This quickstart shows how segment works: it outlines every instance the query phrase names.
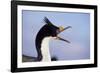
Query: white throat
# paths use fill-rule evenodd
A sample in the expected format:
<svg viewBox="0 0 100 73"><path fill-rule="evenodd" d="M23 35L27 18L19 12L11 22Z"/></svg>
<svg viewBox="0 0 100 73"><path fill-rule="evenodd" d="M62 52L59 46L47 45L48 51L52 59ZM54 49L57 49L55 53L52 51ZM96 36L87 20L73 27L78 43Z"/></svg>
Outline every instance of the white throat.
<svg viewBox="0 0 100 73"><path fill-rule="evenodd" d="M49 42L52 37L47 37L43 39L41 46L41 50L43 58L42 61L51 61L51 58L49 48Z"/></svg>

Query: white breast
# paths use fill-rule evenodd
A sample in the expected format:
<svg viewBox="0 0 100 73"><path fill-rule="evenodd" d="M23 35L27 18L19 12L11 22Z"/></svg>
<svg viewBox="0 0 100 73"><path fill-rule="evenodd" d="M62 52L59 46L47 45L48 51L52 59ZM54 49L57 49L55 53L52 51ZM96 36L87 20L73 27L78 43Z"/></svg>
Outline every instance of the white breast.
<svg viewBox="0 0 100 73"><path fill-rule="evenodd" d="M41 46L41 50L43 58L42 61L51 61L51 58L49 48L49 42L52 37L47 37L43 39Z"/></svg>

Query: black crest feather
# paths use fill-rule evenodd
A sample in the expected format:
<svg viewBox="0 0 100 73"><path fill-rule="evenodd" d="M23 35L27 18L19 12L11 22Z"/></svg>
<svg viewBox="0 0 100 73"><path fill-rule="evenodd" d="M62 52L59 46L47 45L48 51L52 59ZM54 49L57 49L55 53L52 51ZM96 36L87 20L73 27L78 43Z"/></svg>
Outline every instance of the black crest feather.
<svg viewBox="0 0 100 73"><path fill-rule="evenodd" d="M44 20L46 24L51 25L53 24L50 22L50 21L46 16L44 19Z"/></svg>

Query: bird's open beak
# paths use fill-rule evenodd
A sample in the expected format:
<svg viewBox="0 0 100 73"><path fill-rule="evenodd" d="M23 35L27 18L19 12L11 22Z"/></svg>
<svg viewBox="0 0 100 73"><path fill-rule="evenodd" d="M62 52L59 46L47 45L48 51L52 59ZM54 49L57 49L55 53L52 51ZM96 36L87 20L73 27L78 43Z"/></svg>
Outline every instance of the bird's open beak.
<svg viewBox="0 0 100 73"><path fill-rule="evenodd" d="M56 39L64 41L68 43L70 43L70 41L64 39L58 36L57 35Z"/></svg>
<svg viewBox="0 0 100 73"><path fill-rule="evenodd" d="M67 29L71 28L73 27L69 26L65 28L64 29L61 25L59 28L59 33L58 34L62 32ZM68 43L69 43L71 42L62 38L57 35L56 38L56 39L64 41Z"/></svg>

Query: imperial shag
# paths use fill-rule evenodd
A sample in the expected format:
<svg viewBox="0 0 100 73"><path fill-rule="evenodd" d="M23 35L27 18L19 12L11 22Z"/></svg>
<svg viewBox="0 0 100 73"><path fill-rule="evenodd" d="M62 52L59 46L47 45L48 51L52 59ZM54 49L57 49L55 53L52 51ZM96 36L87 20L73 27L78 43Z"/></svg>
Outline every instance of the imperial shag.
<svg viewBox="0 0 100 73"><path fill-rule="evenodd" d="M44 21L46 24L41 28L37 34L35 42L36 46L37 54L37 60L40 61L51 61L51 59L49 49L49 40L53 38L56 39L58 39L64 41L68 43L71 43L69 41L62 38L58 36L58 34L65 30L69 28L71 28L71 26L69 26L65 28L61 27L63 26L58 27L52 24L46 16L44 19Z"/></svg>

